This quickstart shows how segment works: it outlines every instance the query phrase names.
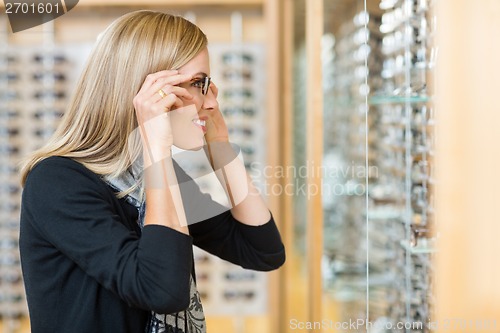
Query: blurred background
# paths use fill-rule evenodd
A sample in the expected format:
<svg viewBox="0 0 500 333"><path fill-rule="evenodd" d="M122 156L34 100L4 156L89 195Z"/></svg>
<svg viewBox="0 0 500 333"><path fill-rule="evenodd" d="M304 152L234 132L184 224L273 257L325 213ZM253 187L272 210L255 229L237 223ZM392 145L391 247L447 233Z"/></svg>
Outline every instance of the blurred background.
<svg viewBox="0 0 500 333"><path fill-rule="evenodd" d="M494 0L209 0L82 0L62 18L13 34L3 6L0 20L0 332L30 332L18 251L20 195L18 164L21 158L43 144L56 128L84 63L99 33L112 21L127 12L142 9L153 9L181 15L198 25L208 36L212 78L220 88L220 105L230 130L231 141L241 145L246 167L266 197L280 229L287 252L287 263L277 271L267 274L244 270L196 249L195 255L197 279L208 322L208 331L217 333L326 332L500 332L500 269L495 255L500 252L498 208L500 119L497 95L500 51L495 39L500 31L500 1ZM195 171L204 167L193 162L185 167ZM200 183L204 191L211 191L213 183Z"/></svg>

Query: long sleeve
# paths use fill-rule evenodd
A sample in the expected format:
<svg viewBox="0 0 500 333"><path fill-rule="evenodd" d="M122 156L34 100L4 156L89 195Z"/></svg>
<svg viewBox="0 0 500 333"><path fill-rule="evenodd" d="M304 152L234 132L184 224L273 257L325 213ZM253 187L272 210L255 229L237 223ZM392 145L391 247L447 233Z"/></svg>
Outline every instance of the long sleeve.
<svg viewBox="0 0 500 333"><path fill-rule="evenodd" d="M55 261L63 262L68 259L77 265L87 276L95 280L106 289L114 293L131 306L163 313L170 313L186 309L189 301L189 282L191 271L192 237L163 226L153 225L144 227L141 235L130 226L136 221L127 220L126 215L120 216L119 203L113 193L101 179L79 164L64 158L52 158L42 162L30 173L23 193L21 243L23 250L22 262L28 297L35 304L41 303L45 292L53 288L58 288L61 281L37 278L55 273L47 271L54 268ZM54 252L37 252L37 246L39 250L45 247L54 247ZM68 270L66 278L75 275ZM67 266L59 265L59 269L62 270ZM40 236L34 241L34 234ZM65 258L58 258L60 252ZM45 258L40 257L43 253L47 254ZM48 264L44 268L42 262Z"/></svg>
<svg viewBox="0 0 500 333"><path fill-rule="evenodd" d="M266 223L260 226L250 226L237 221L232 215L229 209L212 200L210 195L202 192L192 179L177 165L176 172L180 185L181 193L189 225L189 230L195 245L223 259L246 268L261 271L270 271L278 268L285 262L285 250L278 230L273 217Z"/></svg>

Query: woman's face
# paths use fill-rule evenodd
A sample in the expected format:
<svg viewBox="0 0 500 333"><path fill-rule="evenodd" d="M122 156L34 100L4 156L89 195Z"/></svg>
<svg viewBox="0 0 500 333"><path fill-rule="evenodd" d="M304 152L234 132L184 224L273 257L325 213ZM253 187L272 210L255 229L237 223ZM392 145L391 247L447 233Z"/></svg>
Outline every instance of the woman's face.
<svg viewBox="0 0 500 333"><path fill-rule="evenodd" d="M190 74L194 78L189 82L182 83L180 86L187 89L189 93L193 96L193 99L189 100L183 98L184 107L180 109L173 109L170 115L173 137L173 142L176 147L187 150L196 150L200 148L204 145L204 136L206 132L205 124L206 116L199 115L202 110L209 110L217 106L217 102L213 92L209 89L206 95L202 95L202 89L204 78L210 75L210 71L208 50L206 48L194 58L186 64L178 69L180 74Z"/></svg>

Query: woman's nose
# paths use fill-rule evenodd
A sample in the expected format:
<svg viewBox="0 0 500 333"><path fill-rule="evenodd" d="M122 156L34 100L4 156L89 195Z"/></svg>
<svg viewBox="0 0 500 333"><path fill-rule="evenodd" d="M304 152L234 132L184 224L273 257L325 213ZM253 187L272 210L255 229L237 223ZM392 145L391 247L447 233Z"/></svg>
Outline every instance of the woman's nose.
<svg viewBox="0 0 500 333"><path fill-rule="evenodd" d="M212 109L216 108L218 103L214 94L212 90L210 88L207 93L204 97L203 105L202 105L204 109Z"/></svg>

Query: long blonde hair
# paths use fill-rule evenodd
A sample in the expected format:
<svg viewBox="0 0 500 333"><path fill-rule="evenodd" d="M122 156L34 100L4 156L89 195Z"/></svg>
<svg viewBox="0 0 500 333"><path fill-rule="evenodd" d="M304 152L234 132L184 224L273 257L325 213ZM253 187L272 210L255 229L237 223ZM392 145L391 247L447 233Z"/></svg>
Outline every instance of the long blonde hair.
<svg viewBox="0 0 500 333"><path fill-rule="evenodd" d="M195 25L181 17L154 11L142 10L126 14L113 22L99 37L78 81L73 95L59 126L46 145L33 153L25 162L21 171L21 180L23 187L29 173L37 163L51 156L63 156L72 158L97 174L113 178L125 172L141 154L140 142L130 135L138 126L132 101L142 85L147 75L165 69L177 69L191 60L207 46L207 39L204 33Z"/></svg>

